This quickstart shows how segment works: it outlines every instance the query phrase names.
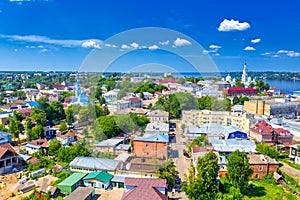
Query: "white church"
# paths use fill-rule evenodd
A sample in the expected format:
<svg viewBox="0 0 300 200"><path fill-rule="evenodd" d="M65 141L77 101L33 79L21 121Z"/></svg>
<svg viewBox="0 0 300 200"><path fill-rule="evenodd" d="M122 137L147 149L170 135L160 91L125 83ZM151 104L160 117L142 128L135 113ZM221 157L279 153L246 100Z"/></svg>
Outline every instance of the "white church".
<svg viewBox="0 0 300 200"><path fill-rule="evenodd" d="M245 86L246 89L250 84L250 83L254 83L254 84L256 83L255 78L253 80L249 75L248 77L247 70L247 63L245 62L242 75L241 80L241 81ZM235 78L231 79L233 78L228 74L225 79L225 81L230 83L232 87L233 86L236 85L236 80Z"/></svg>

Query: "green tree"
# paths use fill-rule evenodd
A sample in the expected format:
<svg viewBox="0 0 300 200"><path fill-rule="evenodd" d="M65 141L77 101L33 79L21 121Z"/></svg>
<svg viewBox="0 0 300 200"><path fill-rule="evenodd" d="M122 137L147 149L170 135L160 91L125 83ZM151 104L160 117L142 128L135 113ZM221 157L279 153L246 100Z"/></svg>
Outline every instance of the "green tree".
<svg viewBox="0 0 300 200"><path fill-rule="evenodd" d="M28 142L29 141L32 141L33 140L32 135L32 129L34 126L32 122L32 118L28 116L27 118L26 116L25 125L25 129L27 137Z"/></svg>
<svg viewBox="0 0 300 200"><path fill-rule="evenodd" d="M198 159L196 168L197 174L196 178L191 178L187 180L188 182L187 186L183 186L183 189L189 198L194 200L199 199L215 199L217 195L218 190L217 183L218 171L219 173L218 159L215 153L211 152L210 152L205 155L205 156Z"/></svg>
<svg viewBox="0 0 300 200"><path fill-rule="evenodd" d="M61 122L60 124L59 131L62 132L66 130L68 130L68 128L66 122Z"/></svg>
<svg viewBox="0 0 300 200"><path fill-rule="evenodd" d="M175 179L178 175L178 170L177 172L176 167L172 159L168 159L163 165L158 168L158 178L166 179L167 181L168 187L171 188L175 185Z"/></svg>
<svg viewBox="0 0 300 200"><path fill-rule="evenodd" d="M40 124L36 124L32 129L31 131L32 137L31 136L32 140L33 140L41 138L44 138L45 137L44 133L44 129L42 125Z"/></svg>
<svg viewBox="0 0 300 200"><path fill-rule="evenodd" d="M186 81L184 77L180 77L177 81L178 84L184 84Z"/></svg>
<svg viewBox="0 0 300 200"><path fill-rule="evenodd" d="M20 140L19 135L23 132L24 128L22 123L19 121L13 116L9 116L8 121L9 119L9 125L8 123L9 131L13 136L16 140L17 137L19 144L20 142Z"/></svg>
<svg viewBox="0 0 300 200"><path fill-rule="evenodd" d="M235 96L233 98L233 105L236 105L240 103L240 101L239 97Z"/></svg>
<svg viewBox="0 0 300 200"><path fill-rule="evenodd" d="M246 96L242 96L242 98L241 96L239 100L242 105L244 105L245 100L246 101L249 101L249 98Z"/></svg>
<svg viewBox="0 0 300 200"><path fill-rule="evenodd" d="M256 145L256 150L257 152L262 154L265 155L266 155L272 158L278 159L279 153L276 149L277 148L271 147L267 144L265 143L261 143Z"/></svg>
<svg viewBox="0 0 300 200"><path fill-rule="evenodd" d="M49 108L45 111L47 115L47 118L48 120L56 122L60 120L65 119L65 114L64 110L63 105L61 102L57 101L54 101L50 103L50 108ZM49 113L46 112L48 111Z"/></svg>
<svg viewBox="0 0 300 200"><path fill-rule="evenodd" d="M98 100L100 100L102 96L102 91L101 87L98 86L95 90L94 93L95 98Z"/></svg>
<svg viewBox="0 0 300 200"><path fill-rule="evenodd" d="M36 123L43 126L44 125L45 125L47 119L45 111L39 108L33 108L31 113L31 117L34 121L35 120Z"/></svg>
<svg viewBox="0 0 300 200"><path fill-rule="evenodd" d="M247 186L249 179L253 172L253 170L250 166L249 162L249 158L247 156L245 152L241 152L237 150L233 152L228 156L228 162L227 166L228 172L228 179L231 184L236 188L242 189L243 187Z"/></svg>
<svg viewBox="0 0 300 200"><path fill-rule="evenodd" d="M4 132L8 132L8 129L4 126L6 125L0 124L0 131Z"/></svg>
<svg viewBox="0 0 300 200"><path fill-rule="evenodd" d="M62 146L60 141L55 138L55 139L50 140L49 144L48 153L48 154L52 156L56 155L58 151Z"/></svg>
<svg viewBox="0 0 300 200"><path fill-rule="evenodd" d="M74 117L73 106L72 105L70 106L66 109L66 114L65 112L66 118L66 122L70 124L73 123L74 123Z"/></svg>

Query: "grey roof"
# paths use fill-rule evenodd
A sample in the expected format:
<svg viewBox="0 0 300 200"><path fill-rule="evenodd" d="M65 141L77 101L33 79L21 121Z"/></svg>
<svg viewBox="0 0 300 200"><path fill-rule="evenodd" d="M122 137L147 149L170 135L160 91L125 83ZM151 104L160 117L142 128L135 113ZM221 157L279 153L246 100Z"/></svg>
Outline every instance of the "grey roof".
<svg viewBox="0 0 300 200"><path fill-rule="evenodd" d="M116 150L129 150L130 148L130 144L122 144L118 145L115 149Z"/></svg>
<svg viewBox="0 0 300 200"><path fill-rule="evenodd" d="M114 160L125 162L130 156L130 154L125 153L121 153L123 154L118 155Z"/></svg>
<svg viewBox="0 0 300 200"><path fill-rule="evenodd" d="M236 150L238 150L244 152L256 152L255 148L256 148L254 141L250 140L211 140L211 142L213 149L219 152L232 152Z"/></svg>
<svg viewBox="0 0 300 200"><path fill-rule="evenodd" d="M121 161L110 159L99 158L85 157L77 157L70 163L70 167L75 168L79 168L95 170L112 171L116 170L120 162Z"/></svg>
<svg viewBox="0 0 300 200"><path fill-rule="evenodd" d="M70 194L70 195L65 198L65 200L82 200L87 198L94 190L94 188L92 187L79 187L74 191Z"/></svg>
<svg viewBox="0 0 300 200"><path fill-rule="evenodd" d="M97 144L94 145L97 147L114 147L120 143L124 141L124 138L113 138L105 140L104 140L100 142Z"/></svg>
<svg viewBox="0 0 300 200"><path fill-rule="evenodd" d="M146 129L145 127L145 132L169 132L169 124L164 123L160 122L155 122L147 124Z"/></svg>
<svg viewBox="0 0 300 200"><path fill-rule="evenodd" d="M222 128L223 126L219 124L215 123L209 123L211 124L206 124L203 126L189 126L188 129L188 133L194 134L193 133L197 134L197 133L209 135L220 135L222 131Z"/></svg>
<svg viewBox="0 0 300 200"><path fill-rule="evenodd" d="M118 175L114 176L111 180L111 182L119 182L124 183L125 179L125 176L121 176Z"/></svg>
<svg viewBox="0 0 300 200"><path fill-rule="evenodd" d="M163 110L153 110L149 112L146 114L148 117L169 117L169 113Z"/></svg>

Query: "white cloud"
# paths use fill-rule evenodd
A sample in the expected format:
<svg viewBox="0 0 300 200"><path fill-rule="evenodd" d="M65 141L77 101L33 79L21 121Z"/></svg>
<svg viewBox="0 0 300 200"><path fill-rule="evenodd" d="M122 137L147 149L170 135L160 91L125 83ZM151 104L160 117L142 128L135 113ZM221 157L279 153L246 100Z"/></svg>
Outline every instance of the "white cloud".
<svg viewBox="0 0 300 200"><path fill-rule="evenodd" d="M212 49L220 49L221 47L222 46L214 45L210 45L209 48Z"/></svg>
<svg viewBox="0 0 300 200"><path fill-rule="evenodd" d="M298 52L293 51L289 51L289 53L288 51L286 55L290 57L299 57L300 55L300 53Z"/></svg>
<svg viewBox="0 0 300 200"><path fill-rule="evenodd" d="M209 54L211 52L208 50L203 50L202 53L205 54Z"/></svg>
<svg viewBox="0 0 300 200"><path fill-rule="evenodd" d="M92 41L97 43L96 48L99 47L102 42L102 41L97 39L81 40L62 40L52 39L48 37L44 36L34 35L24 35L26 36L18 35L6 35L0 34L0 38L2 38L15 41L22 41L30 43L35 43L48 44L61 46L66 47L74 47L83 46L83 43L85 43L88 41Z"/></svg>
<svg viewBox="0 0 300 200"><path fill-rule="evenodd" d="M135 49L139 47L139 44L138 44L134 42L129 45L134 48L135 48Z"/></svg>
<svg viewBox="0 0 300 200"><path fill-rule="evenodd" d="M174 42L174 46L176 47L188 45L191 45L191 42L185 39L179 38L177 38Z"/></svg>
<svg viewBox="0 0 300 200"><path fill-rule="evenodd" d="M49 51L49 50L44 48L44 49L41 50L42 53L45 53Z"/></svg>
<svg viewBox="0 0 300 200"><path fill-rule="evenodd" d="M85 48L97 48L97 49L101 48L99 43L96 42L98 41L90 40L86 40L88 41L85 41L82 43L82 47Z"/></svg>
<svg viewBox="0 0 300 200"><path fill-rule="evenodd" d="M266 52L264 53L260 54L264 56L271 55L271 53L270 52Z"/></svg>
<svg viewBox="0 0 300 200"><path fill-rule="evenodd" d="M122 44L121 47L121 49L130 49L130 47L128 45L124 44Z"/></svg>
<svg viewBox="0 0 300 200"><path fill-rule="evenodd" d="M160 48L156 45L151 45L153 46L149 46L148 49L151 50L156 50Z"/></svg>
<svg viewBox="0 0 300 200"><path fill-rule="evenodd" d="M117 45L111 44L105 44L106 48L107 47L117 48Z"/></svg>
<svg viewBox="0 0 300 200"><path fill-rule="evenodd" d="M283 53L288 53L290 51L286 50L280 50L276 53L280 54Z"/></svg>
<svg viewBox="0 0 300 200"><path fill-rule="evenodd" d="M219 27L218 28L219 31L225 32L237 30L238 31L243 31L249 28L250 28L250 24L246 22L240 22L237 20L232 19L230 20L224 19L224 21L220 23Z"/></svg>
<svg viewBox="0 0 300 200"><path fill-rule="evenodd" d="M159 44L163 45L167 45L171 42L168 40L164 41L160 41Z"/></svg>
<svg viewBox="0 0 300 200"><path fill-rule="evenodd" d="M300 55L300 53L292 50L279 50L278 52L277 50L277 55L280 54L284 54L289 57L299 57Z"/></svg>
<svg viewBox="0 0 300 200"><path fill-rule="evenodd" d="M276 58L280 57L280 56L276 54L276 55L271 56L274 58Z"/></svg>
<svg viewBox="0 0 300 200"><path fill-rule="evenodd" d="M243 49L246 51L252 51L256 50L254 47L248 46Z"/></svg>
<svg viewBox="0 0 300 200"><path fill-rule="evenodd" d="M261 39L259 38L255 39L253 39L252 38L251 43L255 43L253 44L261 42Z"/></svg>
<svg viewBox="0 0 300 200"><path fill-rule="evenodd" d="M216 56L220 56L220 54L218 53L212 55Z"/></svg>

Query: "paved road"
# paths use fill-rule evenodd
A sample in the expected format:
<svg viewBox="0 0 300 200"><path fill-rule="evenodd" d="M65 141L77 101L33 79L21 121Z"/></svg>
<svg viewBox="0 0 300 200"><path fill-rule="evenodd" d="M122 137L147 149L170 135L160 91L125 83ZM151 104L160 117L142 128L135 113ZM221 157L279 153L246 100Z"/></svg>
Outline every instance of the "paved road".
<svg viewBox="0 0 300 200"><path fill-rule="evenodd" d="M179 126L179 121L172 120L171 122L175 122L176 123L176 127L175 132L176 138L175 143L171 143L170 146L172 150L173 160L179 173L179 177L180 177L183 182L184 180L184 174L187 174L190 166L190 160L183 155L183 151L186 147L185 146L182 142L186 142L186 139L182 137L179 131L180 127ZM173 197L172 195L169 197L172 197L176 199L188 200L188 199L184 192L179 192L181 193L176 193Z"/></svg>
<svg viewBox="0 0 300 200"><path fill-rule="evenodd" d="M291 167L287 164L283 162L281 162L279 163L283 166L280 167L281 170L289 176L293 178L298 181L300 176L300 170L294 169L296 168Z"/></svg>

